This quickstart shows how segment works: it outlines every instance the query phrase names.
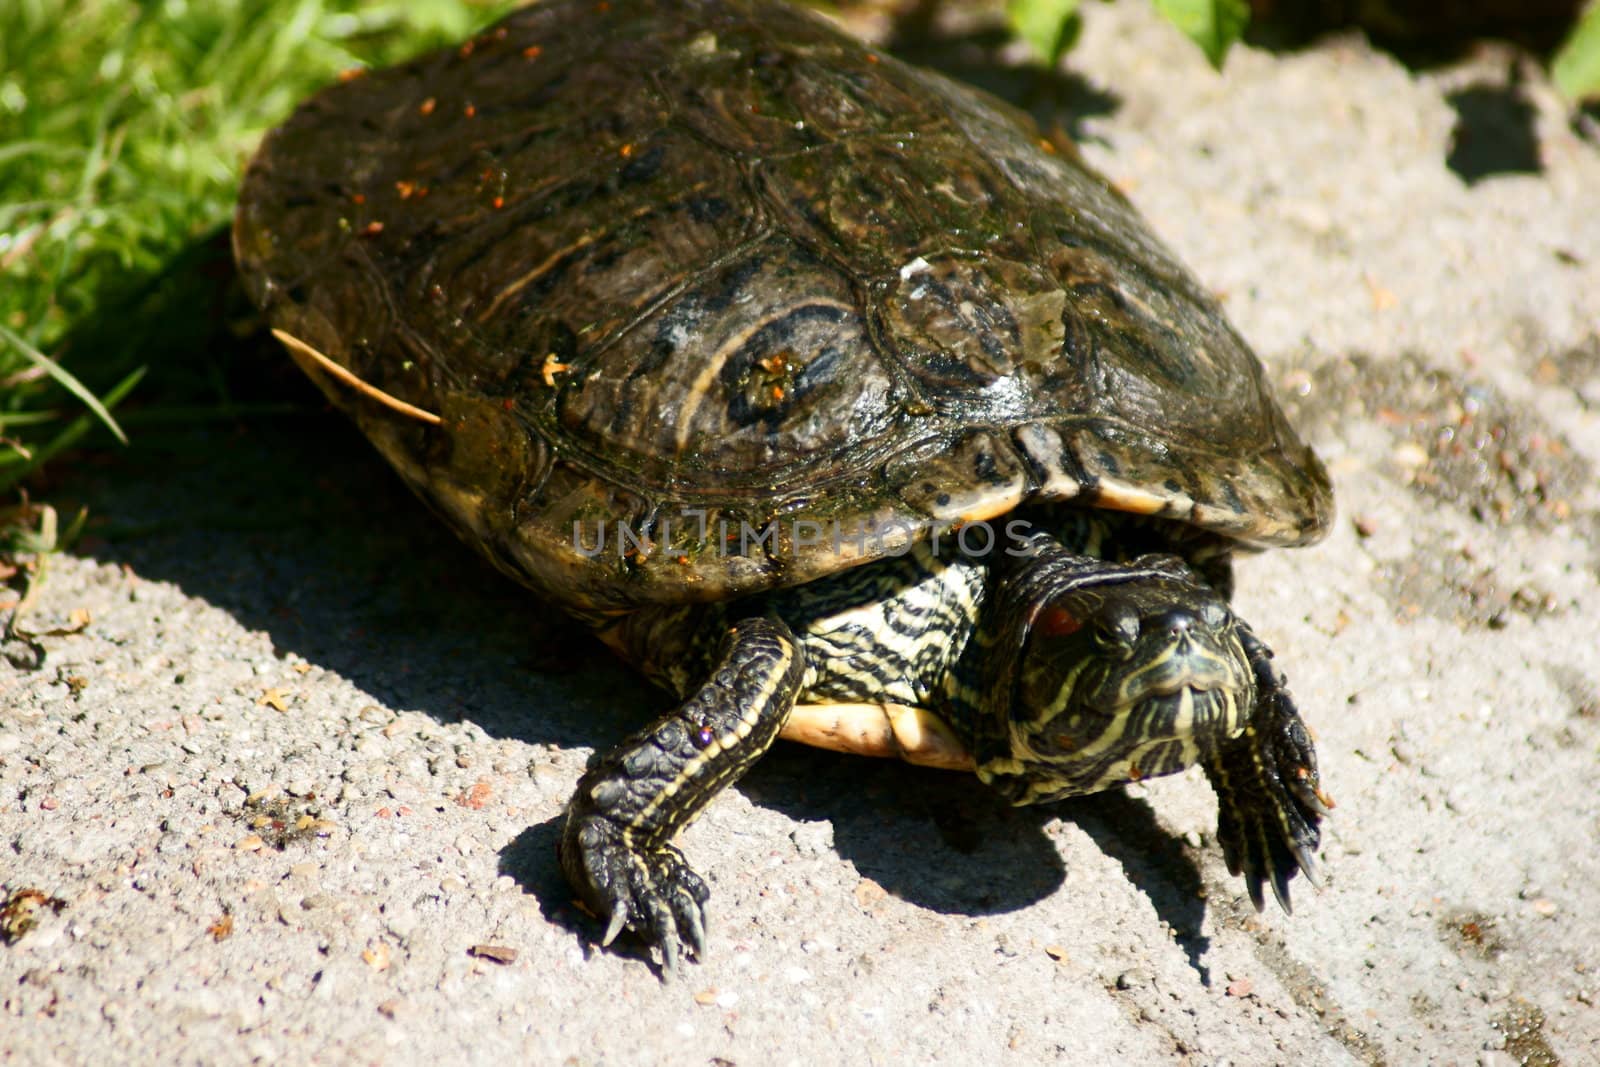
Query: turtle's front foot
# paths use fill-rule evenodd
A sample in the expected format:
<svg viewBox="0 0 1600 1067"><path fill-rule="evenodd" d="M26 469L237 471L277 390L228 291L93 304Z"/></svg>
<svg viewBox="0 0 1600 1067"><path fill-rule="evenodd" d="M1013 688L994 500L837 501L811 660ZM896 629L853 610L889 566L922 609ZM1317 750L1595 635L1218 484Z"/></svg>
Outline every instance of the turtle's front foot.
<svg viewBox="0 0 1600 1067"><path fill-rule="evenodd" d="M1219 799L1219 838L1229 872L1244 877L1252 902L1259 912L1264 906L1263 883L1268 883L1285 913L1290 911L1289 880L1298 870L1315 886L1321 886L1314 857L1321 840L1319 822L1335 806L1321 786L1314 746L1281 675L1271 664L1271 653L1247 628L1241 635L1257 679L1256 709L1244 732L1207 764L1207 772Z"/></svg>
<svg viewBox="0 0 1600 1067"><path fill-rule="evenodd" d="M793 704L806 663L788 626L775 619L755 617L729 627L710 677L678 707L609 752L596 755L568 807L559 852L561 866L586 907L608 923L602 942L609 944L625 928L660 947L665 973L674 973L682 947L701 959L705 951L703 906L710 893L670 841L714 795L740 777L775 740Z"/></svg>
<svg viewBox="0 0 1600 1067"><path fill-rule="evenodd" d="M608 946L626 928L660 949L665 973L675 974L681 947L688 950L697 961L705 957L705 906L710 894L702 879L688 866L679 850L668 844L642 850L630 843L628 834L620 824L574 799L559 848L561 867L588 909L608 923L601 943Z"/></svg>

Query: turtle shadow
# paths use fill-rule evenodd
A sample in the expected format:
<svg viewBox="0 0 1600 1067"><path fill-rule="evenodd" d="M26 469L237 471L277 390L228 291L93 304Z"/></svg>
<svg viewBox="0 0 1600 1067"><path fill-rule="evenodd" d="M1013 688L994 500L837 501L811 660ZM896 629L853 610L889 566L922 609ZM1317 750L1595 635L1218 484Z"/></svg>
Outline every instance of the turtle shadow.
<svg viewBox="0 0 1600 1067"><path fill-rule="evenodd" d="M1151 804L1118 788L1069 801L1072 820L1092 838L1103 853L1119 863L1127 879L1147 897L1182 949L1190 965L1205 986L1211 986L1211 971L1204 961L1211 940L1201 933L1206 910L1205 888L1201 873L1185 844L1160 825Z"/></svg>
<svg viewBox="0 0 1600 1067"><path fill-rule="evenodd" d="M832 831L831 849L862 876L909 903L941 914L975 916L1020 911L1054 893L1065 880L1066 868L1057 847L1044 831L1052 816L1045 810L1013 807L971 775L917 767L894 761L850 756L786 745L772 751L736 787L754 802L802 824L826 824Z"/></svg>
<svg viewBox="0 0 1600 1067"><path fill-rule="evenodd" d="M779 746L735 786L761 806L782 812L798 823L826 822L833 827L832 850L883 889L914 905L947 915L980 916L1023 910L1056 892L1064 883L1068 865L1048 827L1058 819L1081 828L1104 854L1114 859L1167 925L1203 983L1210 985L1210 971L1203 961L1211 940L1201 934L1206 911L1205 886L1193 852L1160 824L1149 802L1119 789L1042 805L1014 807L971 774L933 770L888 760L852 757L796 746Z"/></svg>

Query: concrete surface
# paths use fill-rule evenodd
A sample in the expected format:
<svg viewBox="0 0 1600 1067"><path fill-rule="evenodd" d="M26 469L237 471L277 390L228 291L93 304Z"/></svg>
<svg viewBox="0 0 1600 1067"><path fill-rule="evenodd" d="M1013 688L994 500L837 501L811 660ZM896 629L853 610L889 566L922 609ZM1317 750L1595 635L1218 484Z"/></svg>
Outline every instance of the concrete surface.
<svg viewBox="0 0 1600 1067"><path fill-rule="evenodd" d="M60 897L33 931L0 951L0 1058L7 1062L662 1063L974 1062L1587 1064L1600 1062L1600 488L1600 150L1578 137L1536 71L1508 90L1512 56L1491 50L1418 74L1352 36L1284 55L1237 48L1221 78L1146 10L1094 5L1070 67L1113 101L1079 125L1086 148L1212 287L1273 370L1335 476L1342 517L1324 545L1245 560L1237 606L1274 647L1319 738L1325 777L1341 806L1327 828L1325 892L1299 891L1295 916L1253 914L1213 845L1214 799L1196 774L1041 810L1007 810L966 777L784 748L713 806L682 843L712 886L712 956L667 986L639 958L592 949L596 926L572 909L551 852L560 810L592 747L615 740L661 699L448 540L345 427L323 416L197 430L198 447L85 467L80 490L107 526L53 567L26 627L67 630L87 610L82 632L44 637L41 668L0 667L0 884ZM1468 185L1452 171L1452 94L1468 91L1528 116L1542 172L1497 174ZM1469 146L1493 159L1502 130L1486 123Z"/></svg>

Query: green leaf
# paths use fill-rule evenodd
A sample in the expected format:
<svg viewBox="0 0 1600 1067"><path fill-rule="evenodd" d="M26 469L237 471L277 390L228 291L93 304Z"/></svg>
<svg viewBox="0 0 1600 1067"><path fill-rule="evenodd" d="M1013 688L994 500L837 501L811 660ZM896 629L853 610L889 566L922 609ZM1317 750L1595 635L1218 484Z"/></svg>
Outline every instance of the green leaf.
<svg viewBox="0 0 1600 1067"><path fill-rule="evenodd" d="M1081 22L1078 14L1079 0L1007 0L1006 12L1008 21L1014 34L1028 43L1042 60L1052 66L1075 41L1081 28Z"/></svg>
<svg viewBox="0 0 1600 1067"><path fill-rule="evenodd" d="M1552 61L1551 74L1559 89L1570 99L1577 101L1600 99L1600 3L1591 3L1556 53Z"/></svg>
<svg viewBox="0 0 1600 1067"><path fill-rule="evenodd" d="M1220 70L1229 47L1240 39L1248 23L1250 10L1247 0L1154 0L1156 8L1176 27L1200 47L1213 67Z"/></svg>

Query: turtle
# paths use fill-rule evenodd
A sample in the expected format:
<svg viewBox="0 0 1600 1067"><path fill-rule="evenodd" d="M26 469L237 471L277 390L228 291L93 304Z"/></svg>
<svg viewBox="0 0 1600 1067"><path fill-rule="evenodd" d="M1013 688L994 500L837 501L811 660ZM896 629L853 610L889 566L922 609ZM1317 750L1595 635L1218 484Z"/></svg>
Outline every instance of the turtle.
<svg viewBox="0 0 1600 1067"><path fill-rule="evenodd" d="M1321 821L1330 809L1310 735L1266 644L1230 606L1236 552L1312 543L1327 530L1334 509L1327 471L1287 421L1261 364L1209 294L1063 135L1047 136L1012 106L863 44L815 14L774 0L543 0L458 45L387 69L354 74L314 96L266 137L244 174L232 239L244 287L299 363L426 503L494 566L584 624L668 693L649 725L592 757L564 814L557 861L608 945L626 930L659 952L664 973L705 956L707 886L673 842L678 832L781 738L971 772L1013 804L1045 803L1200 766L1218 795L1221 852L1259 910L1268 886L1287 911L1292 876L1315 880Z"/></svg>

